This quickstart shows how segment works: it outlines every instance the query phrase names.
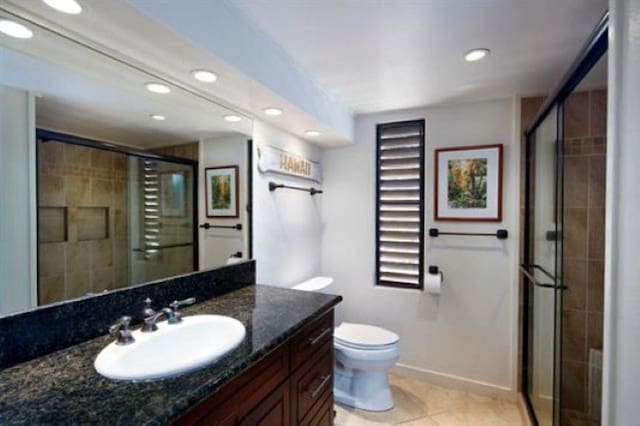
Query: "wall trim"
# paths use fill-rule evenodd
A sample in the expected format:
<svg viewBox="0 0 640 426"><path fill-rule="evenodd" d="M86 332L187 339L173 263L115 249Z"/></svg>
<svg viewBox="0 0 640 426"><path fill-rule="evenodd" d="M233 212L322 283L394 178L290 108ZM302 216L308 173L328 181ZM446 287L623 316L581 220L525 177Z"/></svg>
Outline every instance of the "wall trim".
<svg viewBox="0 0 640 426"><path fill-rule="evenodd" d="M523 423L524 426L533 426L533 423L530 417L524 395L518 391L517 396L517 405L520 412Z"/></svg>
<svg viewBox="0 0 640 426"><path fill-rule="evenodd" d="M397 363L393 369L394 372L400 375L414 378L428 382L432 384L451 388L475 393L505 400L512 402L517 402L520 394L514 390L506 387L453 375L434 371L400 363Z"/></svg>

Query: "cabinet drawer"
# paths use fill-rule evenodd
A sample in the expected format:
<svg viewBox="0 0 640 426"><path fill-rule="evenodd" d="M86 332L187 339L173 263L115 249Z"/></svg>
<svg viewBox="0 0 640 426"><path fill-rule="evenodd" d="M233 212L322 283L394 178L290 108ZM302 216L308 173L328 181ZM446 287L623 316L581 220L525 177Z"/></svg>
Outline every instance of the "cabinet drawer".
<svg viewBox="0 0 640 426"><path fill-rule="evenodd" d="M292 340L292 345L291 349L292 355L292 368L296 370L303 362L307 360L323 346L328 341L333 341L333 329L334 323L333 310L313 322L300 331Z"/></svg>
<svg viewBox="0 0 640 426"><path fill-rule="evenodd" d="M315 363L307 368L300 368L291 378L293 403L292 411L292 421L296 424L310 424L318 412L322 408L322 404L325 400L330 399L333 392L333 346L332 341L323 343L319 357L314 357Z"/></svg>

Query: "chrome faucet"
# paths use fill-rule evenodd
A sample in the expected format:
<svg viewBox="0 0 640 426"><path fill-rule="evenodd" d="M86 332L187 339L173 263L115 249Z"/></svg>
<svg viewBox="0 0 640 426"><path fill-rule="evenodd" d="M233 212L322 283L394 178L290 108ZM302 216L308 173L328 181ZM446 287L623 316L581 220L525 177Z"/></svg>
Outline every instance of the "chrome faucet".
<svg viewBox="0 0 640 426"><path fill-rule="evenodd" d="M142 332L152 332L158 329L157 325L157 321L162 317L166 315L166 312L163 310L159 312L155 312L151 315L144 318L143 325L141 329Z"/></svg>
<svg viewBox="0 0 640 426"><path fill-rule="evenodd" d="M158 330L157 322L164 316L169 324L175 324L182 321L182 317L178 309L184 306L187 306L195 303L196 299L192 297L181 301L175 301L170 304L169 307L165 308L158 312L152 309L151 305L152 301L148 297L145 301L145 308L143 312L143 325L141 329L142 332L152 332Z"/></svg>
<svg viewBox="0 0 640 426"><path fill-rule="evenodd" d="M152 307L152 299L148 298L144 300L145 306L143 313L143 325L141 329L142 332L152 332L157 330L157 326L156 324L159 319L164 316L164 312L156 312Z"/></svg>
<svg viewBox="0 0 640 426"><path fill-rule="evenodd" d="M134 342L135 340L131 333L130 327L131 319L133 319L129 316L123 316L113 325L109 329L109 334L116 338L116 344L121 345L126 345Z"/></svg>

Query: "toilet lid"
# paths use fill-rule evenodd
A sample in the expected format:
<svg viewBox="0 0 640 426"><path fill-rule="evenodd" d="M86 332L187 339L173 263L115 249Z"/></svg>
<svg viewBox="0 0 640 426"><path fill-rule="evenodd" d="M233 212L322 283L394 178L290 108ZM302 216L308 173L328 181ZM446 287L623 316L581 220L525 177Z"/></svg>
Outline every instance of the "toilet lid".
<svg viewBox="0 0 640 426"><path fill-rule="evenodd" d="M368 347L392 345L399 341L399 336L391 331L378 327L369 325L344 322L334 329L334 338L339 341L343 342L347 344Z"/></svg>

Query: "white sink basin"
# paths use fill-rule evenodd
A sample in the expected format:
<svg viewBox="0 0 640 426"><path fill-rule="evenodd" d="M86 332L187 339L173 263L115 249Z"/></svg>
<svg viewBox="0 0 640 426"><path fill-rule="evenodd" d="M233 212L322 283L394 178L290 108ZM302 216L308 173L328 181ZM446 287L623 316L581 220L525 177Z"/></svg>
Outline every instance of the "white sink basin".
<svg viewBox="0 0 640 426"><path fill-rule="evenodd" d="M191 371L215 361L238 346L244 338L246 331L244 325L237 320L229 317L216 315L183 316L183 321L177 324L169 324L165 321L158 322L158 330L146 333L137 330L132 333L136 341L127 345L118 345L114 342L105 347L98 355L94 363L96 370L105 377L118 380L146 380L170 377Z"/></svg>

